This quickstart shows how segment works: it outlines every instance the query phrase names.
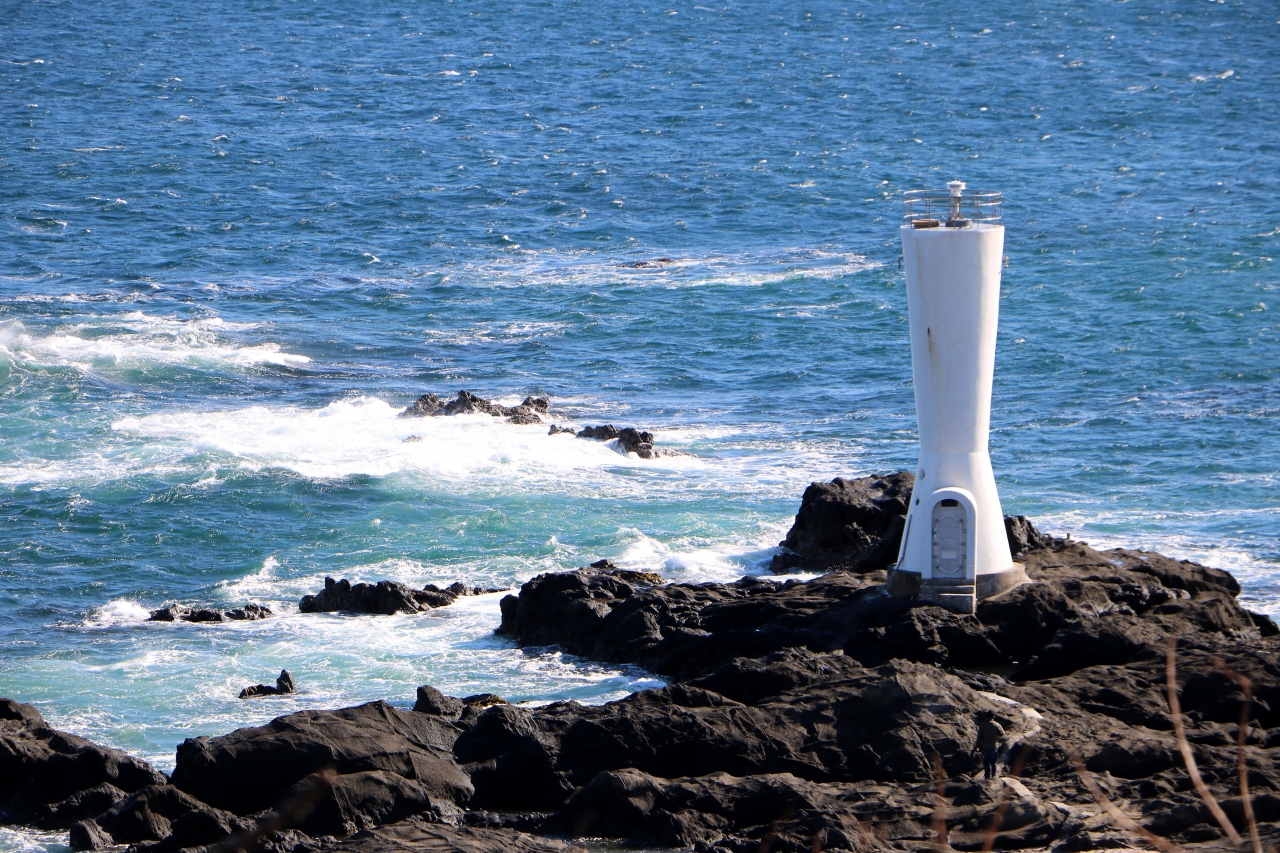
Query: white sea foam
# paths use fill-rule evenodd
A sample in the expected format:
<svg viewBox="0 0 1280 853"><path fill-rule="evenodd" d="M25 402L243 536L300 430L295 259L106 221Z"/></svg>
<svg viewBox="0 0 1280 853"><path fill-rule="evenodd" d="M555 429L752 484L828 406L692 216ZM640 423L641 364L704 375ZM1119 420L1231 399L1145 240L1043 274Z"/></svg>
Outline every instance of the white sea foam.
<svg viewBox="0 0 1280 853"><path fill-rule="evenodd" d="M70 850L68 833L61 831L46 831L23 827L0 826L0 850L4 853L66 853Z"/></svg>
<svg viewBox="0 0 1280 853"><path fill-rule="evenodd" d="M676 257L659 261L652 257L638 257L621 265L614 255L605 260L593 252L544 249L521 249L507 253L501 259L486 259L483 265L465 268L463 275L476 283L505 287L552 283L559 285L598 285L602 282L631 283L648 287L678 288L721 285L738 286L761 286L801 278L830 280L876 268L882 265L859 254L833 249L795 247L772 250Z"/></svg>
<svg viewBox="0 0 1280 853"><path fill-rule="evenodd" d="M36 367L72 367L85 372L156 365L179 365L195 367L206 365L241 367L269 364L285 367L300 367L311 361L307 356L286 353L275 343L248 345L239 344L229 338L230 334L252 328L252 324L233 323L214 317L185 320L133 312L123 315L86 317L44 333L29 331L21 322L11 321L0 325L0 358Z"/></svg>
<svg viewBox="0 0 1280 853"><path fill-rule="evenodd" d="M623 528L618 531L618 538L626 546L612 561L620 567L659 571L667 579L689 582L733 581L747 574L767 574L770 561L778 550L777 543L785 533L790 520L784 522L760 524L730 541L713 541L684 537L671 542L662 541L634 528Z"/></svg>
<svg viewBox="0 0 1280 853"><path fill-rule="evenodd" d="M687 469L704 464L694 457L669 457L651 461L620 453L609 443L563 440L547 435L546 424L518 425L485 415L417 418L398 418L398 409L373 397L337 401L319 409L259 406L216 412L187 411L121 419L113 424L113 429L128 436L168 443L171 450L183 454L210 453L234 457L243 469L283 468L316 479L356 476L386 476L405 471L450 480L479 475L497 475L532 480L570 472L642 465L652 469Z"/></svg>
<svg viewBox="0 0 1280 853"><path fill-rule="evenodd" d="M85 627L112 627L137 623L148 619L150 613L148 609L136 601L130 598L118 598L109 601L105 604L93 610L84 621Z"/></svg>

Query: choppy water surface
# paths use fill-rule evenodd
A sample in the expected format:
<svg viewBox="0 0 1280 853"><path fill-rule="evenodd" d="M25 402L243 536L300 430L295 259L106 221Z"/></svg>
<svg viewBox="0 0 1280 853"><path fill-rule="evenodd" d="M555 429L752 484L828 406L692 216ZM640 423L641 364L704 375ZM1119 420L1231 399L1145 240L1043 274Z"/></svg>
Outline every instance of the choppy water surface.
<svg viewBox="0 0 1280 853"><path fill-rule="evenodd" d="M515 650L490 634L498 619L496 594L416 617L298 616L295 602L329 576L503 586L603 557L682 579L722 579L763 570L808 481L913 466L914 412L896 225L901 190L961 179L1006 193L1007 254L991 445L1005 508L1096 543L1146 546L1237 571L1253 608L1279 609L1280 322L1275 261L1280 224L1280 24L1272 8L1244 3L612 4L10 3L0 26L0 693L35 703L54 724L171 766L175 743L299 709L385 698L405 706L424 681L455 693L491 690L515 699L603 701L655 682L647 673ZM509 402L546 393L563 422L639 424L693 456L645 462L593 443L484 418L402 420L395 414L421 392L462 389ZM146 609L174 600L224 607L260 600L283 615L260 624L144 624ZM240 703L234 694L287 666L303 689L294 699ZM7 834L0 850L44 849L55 837Z"/></svg>

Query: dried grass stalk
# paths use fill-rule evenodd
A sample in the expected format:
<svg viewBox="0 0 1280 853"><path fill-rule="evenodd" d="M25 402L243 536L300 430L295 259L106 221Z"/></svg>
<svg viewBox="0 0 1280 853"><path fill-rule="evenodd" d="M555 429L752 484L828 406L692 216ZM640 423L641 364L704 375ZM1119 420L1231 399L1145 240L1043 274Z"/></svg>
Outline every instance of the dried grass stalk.
<svg viewBox="0 0 1280 853"><path fill-rule="evenodd" d="M1168 639L1166 660L1167 692L1170 718L1173 724L1176 741L1192 783L1203 802L1234 844L1242 846L1243 840L1228 818L1218 802L1208 788L1199 771L1190 745L1186 737L1183 725L1176 679L1176 638L1172 637Z"/></svg>

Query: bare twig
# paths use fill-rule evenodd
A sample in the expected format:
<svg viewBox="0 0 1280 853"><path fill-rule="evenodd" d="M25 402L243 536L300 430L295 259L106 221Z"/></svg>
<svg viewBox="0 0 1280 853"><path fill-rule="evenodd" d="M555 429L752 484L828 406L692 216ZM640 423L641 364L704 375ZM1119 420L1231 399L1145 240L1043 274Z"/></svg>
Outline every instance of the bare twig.
<svg viewBox="0 0 1280 853"><path fill-rule="evenodd" d="M1169 853L1177 853L1180 848L1142 826L1125 814L1109 800L1097 785L1092 776L1086 769L1075 751L1071 750L1068 754L1075 767L1077 774L1095 800L1107 813L1116 824L1122 828L1138 834L1162 851Z"/></svg>
<svg viewBox="0 0 1280 853"><path fill-rule="evenodd" d="M208 847L208 853L252 853L267 835L286 829L306 818L332 786L338 774L333 768L326 768L307 776L307 784L293 796L283 802L269 815L258 820L256 826L252 829L233 834L222 841Z"/></svg>
<svg viewBox="0 0 1280 853"><path fill-rule="evenodd" d="M1008 807L1011 785L1002 785L1001 797L985 835L981 853L990 853L994 846L998 831ZM1009 775L1016 777L1020 775L1022 769L1030 753L1031 747L1029 743L1023 743L1016 758L1010 766Z"/></svg>
<svg viewBox="0 0 1280 853"><path fill-rule="evenodd" d="M1186 737L1183 725L1176 680L1176 637L1170 637L1167 646L1166 667L1169 713L1174 729L1175 737L1185 765L1192 783L1203 802L1234 844L1242 846L1243 840L1228 818L1218 802L1209 790L1197 767L1192 749Z"/></svg>
<svg viewBox="0 0 1280 853"><path fill-rule="evenodd" d="M1244 697L1237 735L1237 745L1238 771L1241 801L1254 853L1263 853L1256 817L1252 807L1251 796L1249 791L1246 756L1246 741L1248 724L1251 714L1251 705L1253 697L1252 682L1249 678L1237 672L1222 661L1216 660L1217 666L1226 676L1236 682L1242 690Z"/></svg>

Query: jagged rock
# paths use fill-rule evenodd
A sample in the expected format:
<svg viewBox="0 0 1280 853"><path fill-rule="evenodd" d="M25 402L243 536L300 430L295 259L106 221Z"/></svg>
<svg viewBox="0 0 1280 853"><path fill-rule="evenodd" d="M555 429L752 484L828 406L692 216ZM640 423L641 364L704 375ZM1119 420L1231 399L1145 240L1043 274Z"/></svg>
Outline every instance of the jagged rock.
<svg viewBox="0 0 1280 853"><path fill-rule="evenodd" d="M898 660L871 670L841 656L815 656L815 666L826 666L825 678L745 704L698 686L684 685L645 691L603 706L588 707L565 701L531 711L507 705L491 707L455 743L454 754L471 774L476 787L475 804L483 808L533 810L559 806L601 771L630 767L665 779L725 772L741 777L787 772L812 781L849 782L873 779L915 784L931 779L935 754L950 774L971 769L976 712L992 704L958 679L933 667ZM1008 731L1016 731L1024 718L1002 706L995 708Z"/></svg>
<svg viewBox="0 0 1280 853"><path fill-rule="evenodd" d="M774 557L771 567L775 573L794 570L821 571L833 569L868 572L886 569L896 560L914 480L912 473L901 471L894 474L873 476L850 480L838 478L828 483L812 483L805 491L794 524L780 545L786 550Z"/></svg>
<svg viewBox="0 0 1280 853"><path fill-rule="evenodd" d="M1011 516L1005 515L1004 522L1012 556L1017 557L1024 552L1046 546L1052 539L1041 533L1027 517L1022 515Z"/></svg>
<svg viewBox="0 0 1280 853"><path fill-rule="evenodd" d="M575 436L578 434L574 428L558 426L553 424L550 428L548 434L552 436L559 434L567 434L571 436Z"/></svg>
<svg viewBox="0 0 1280 853"><path fill-rule="evenodd" d="M5 698L0 698L0 720L10 720L41 727L46 725L44 718L34 706Z"/></svg>
<svg viewBox="0 0 1280 853"><path fill-rule="evenodd" d="M619 428L611 424L595 426L586 426L577 431L577 438L606 441L617 440L618 449L625 453L634 453L642 459L650 459L667 456L680 456L679 452L655 447L653 433L646 431L642 431L631 427Z"/></svg>
<svg viewBox="0 0 1280 853"><path fill-rule="evenodd" d="M461 701L464 706L468 706L476 708L485 708L497 705L502 705L509 704L504 698L492 693L486 692L465 697Z"/></svg>
<svg viewBox="0 0 1280 853"><path fill-rule="evenodd" d="M413 708L414 712L444 716L456 720L462 712L464 705L462 700L445 694L430 685L425 685L417 688L416 702Z"/></svg>
<svg viewBox="0 0 1280 853"><path fill-rule="evenodd" d="M172 782L176 787L213 806L244 816L276 805L291 787L315 771L331 765L341 774L383 770L423 784L433 797L462 804L471 796L471 782L453 763L451 749L460 729L438 716L401 711L381 702L375 702L335 711L306 711L279 718L264 726L243 729L215 738L204 737L185 740L178 748Z"/></svg>
<svg viewBox="0 0 1280 853"><path fill-rule="evenodd" d="M227 620L236 621L254 621L267 618L272 615L272 611L267 606L254 603L250 603L242 607L227 611L223 615Z"/></svg>
<svg viewBox="0 0 1280 853"><path fill-rule="evenodd" d="M260 684L244 688L239 695L240 699L268 696L292 694L296 692L296 684L292 675L286 670L282 670L274 687L267 685Z"/></svg>
<svg viewBox="0 0 1280 853"><path fill-rule="evenodd" d="M443 407L443 403L435 393L428 393L421 396L412 404L400 413L398 417L423 417L438 414Z"/></svg>
<svg viewBox="0 0 1280 853"><path fill-rule="evenodd" d="M547 398L528 396L516 407L505 407L465 391L459 392L456 398L446 403L433 393L425 394L400 413L399 417L447 416L462 414L485 414L497 417L505 417L511 422L520 424L541 423L542 418L549 410L549 402Z"/></svg>
<svg viewBox="0 0 1280 853"><path fill-rule="evenodd" d="M593 426L586 426L580 429L577 433L578 438L606 441L618 438L620 432L619 428L610 424L605 425Z"/></svg>
<svg viewBox="0 0 1280 853"><path fill-rule="evenodd" d="M148 621L157 621L172 622L181 620L191 613L191 608L176 602L173 602L160 609L150 611L149 617Z"/></svg>
<svg viewBox="0 0 1280 853"><path fill-rule="evenodd" d="M161 621L166 622L183 621L197 623L220 623L226 621L242 621L263 619L272 615L271 609L263 605L251 603L224 613L210 608L195 608L175 602L150 612L148 621Z"/></svg>
<svg viewBox="0 0 1280 853"><path fill-rule="evenodd" d="M828 483L814 482L805 491L794 524L780 545L784 549L772 559L771 570L775 572L840 570L860 572L872 572L886 569L896 560L914 483L914 475L906 471L853 479L838 478ZM1006 516L1004 520L1012 555L1016 556L1026 551L1045 547L1052 539L1039 532L1025 516Z"/></svg>
<svg viewBox="0 0 1280 853"><path fill-rule="evenodd" d="M317 594L304 596L299 603L300 612L307 613L346 611L358 613L390 615L397 613L414 613L451 604L460 597L498 591L455 583L444 589L430 584L417 591L402 583L391 581L380 581L374 584L362 583L353 584L346 579L336 580L326 576L324 590Z"/></svg>
<svg viewBox="0 0 1280 853"><path fill-rule="evenodd" d="M1127 569L1082 542L1051 539L1048 545L1024 553L1021 557L1033 582L981 603L975 616L959 616L920 600L885 595L882 573L835 572L807 582L776 583L749 576L731 584L675 584L642 588L609 572L587 569L538 576L503 601L501 633L526 646L557 645L572 653L617 663L636 663L658 673L683 678L697 677L738 656L760 657L791 647L825 652L838 649L870 666L895 658L956 666L1022 666L1019 678L1053 677L1093 665L1123 663L1171 634L1200 634L1228 638L1260 638L1256 619L1241 608L1211 572L1192 563L1178 564L1179 582L1200 591L1166 587L1152 572Z"/></svg>
<svg viewBox="0 0 1280 853"><path fill-rule="evenodd" d="M165 777L147 763L118 750L100 746L80 737L49 728L35 708L10 700L0 700L0 814L5 821L31 823L47 828L67 828L86 815L85 802L100 803L110 799L114 792L134 792L148 785L164 783Z"/></svg>

